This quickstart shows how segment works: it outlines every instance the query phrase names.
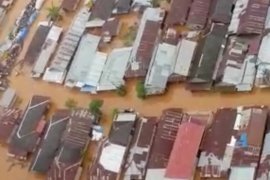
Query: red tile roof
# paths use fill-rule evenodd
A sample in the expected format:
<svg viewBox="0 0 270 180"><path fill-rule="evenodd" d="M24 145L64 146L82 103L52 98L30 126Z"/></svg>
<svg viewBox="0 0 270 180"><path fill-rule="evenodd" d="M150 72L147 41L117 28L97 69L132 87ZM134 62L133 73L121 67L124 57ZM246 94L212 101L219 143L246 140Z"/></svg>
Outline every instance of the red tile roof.
<svg viewBox="0 0 270 180"><path fill-rule="evenodd" d="M192 0L172 0L170 10L168 13L165 24L168 26L177 25L181 25L185 23L187 18L189 8L191 4Z"/></svg>
<svg viewBox="0 0 270 180"><path fill-rule="evenodd" d="M188 122L180 125L177 135L176 140L173 147L168 164L165 176L166 178L175 179L190 179L192 178L194 169L196 165L196 158L204 131L204 126L199 125L192 123Z"/></svg>

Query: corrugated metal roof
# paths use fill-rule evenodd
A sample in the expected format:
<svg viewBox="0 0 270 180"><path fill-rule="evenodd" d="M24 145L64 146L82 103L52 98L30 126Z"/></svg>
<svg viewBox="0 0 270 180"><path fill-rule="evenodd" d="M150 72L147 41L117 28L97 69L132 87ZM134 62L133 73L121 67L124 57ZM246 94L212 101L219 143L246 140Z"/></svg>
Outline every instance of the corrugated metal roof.
<svg viewBox="0 0 270 180"><path fill-rule="evenodd" d="M63 0L61 6L62 8L69 11L73 11L76 10L77 6L78 8L78 4L79 4L81 0Z"/></svg>
<svg viewBox="0 0 270 180"><path fill-rule="evenodd" d="M226 24L230 23L232 12L232 8L234 4L234 0L216 0L216 2L213 13L212 14L212 21L217 22L225 23Z"/></svg>

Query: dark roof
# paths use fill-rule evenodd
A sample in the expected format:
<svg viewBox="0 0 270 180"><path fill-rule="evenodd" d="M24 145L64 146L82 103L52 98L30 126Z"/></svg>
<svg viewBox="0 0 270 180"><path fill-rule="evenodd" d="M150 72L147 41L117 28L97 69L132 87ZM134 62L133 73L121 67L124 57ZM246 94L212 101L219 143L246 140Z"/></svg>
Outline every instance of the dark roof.
<svg viewBox="0 0 270 180"><path fill-rule="evenodd" d="M150 63L153 53L155 47L157 43L157 39L159 38L160 24L159 22L147 20L146 22L139 46L136 53L136 61L138 62L139 66L138 70L135 70L131 69L131 65L129 65L125 75L126 78L141 77L145 77L147 73Z"/></svg>
<svg viewBox="0 0 270 180"><path fill-rule="evenodd" d="M244 13L243 12L241 17L240 15L240 20L238 29L237 33L240 34L262 34L264 30L265 21L266 19L267 13L269 6L270 1L268 0L249 0L248 3L247 7Z"/></svg>
<svg viewBox="0 0 270 180"><path fill-rule="evenodd" d="M7 144L9 140L10 137L14 131L16 127L17 126L19 125L21 110L15 109L2 109L1 107L0 118L0 143Z"/></svg>
<svg viewBox="0 0 270 180"><path fill-rule="evenodd" d="M119 31L120 19L116 17L115 18L111 18L106 21L102 27L102 35L105 36L114 36L118 35Z"/></svg>
<svg viewBox="0 0 270 180"><path fill-rule="evenodd" d="M126 155L131 140L132 134L136 121L136 116L137 115L132 112L131 113L127 112L129 113L119 113L116 115L111 128L109 135L109 137L104 139L100 144L98 151L99 152L92 166L89 171L89 180L102 179L111 180L115 180L118 175L118 173L121 173L121 170L117 173L105 168L100 162L101 156L104 156L103 149L112 145L115 145L120 146L125 149L125 153ZM130 115L135 117L135 119L122 119L126 115ZM124 162L124 157L121 156L123 155L118 155L117 160L119 157L123 158L121 164ZM119 164L118 159L116 163L118 166Z"/></svg>
<svg viewBox="0 0 270 180"><path fill-rule="evenodd" d="M176 140L174 144L173 149L170 155L170 157L166 171L165 177L169 179L192 179L194 170L196 166L197 156L199 149L204 130L204 126L196 124L189 122L187 122L180 125L177 135Z"/></svg>
<svg viewBox="0 0 270 180"><path fill-rule="evenodd" d="M234 0L215 0L213 4L214 8L213 6L212 18L211 16L212 21L217 22L223 23L227 24L230 23L232 13L232 9L234 2Z"/></svg>
<svg viewBox="0 0 270 180"><path fill-rule="evenodd" d="M208 17L211 5L211 0L194 0L191 6L189 14L187 21L187 24L190 28L195 29L202 29L205 27Z"/></svg>
<svg viewBox="0 0 270 180"><path fill-rule="evenodd" d="M131 7L132 0L117 0L117 3L116 1L114 12L115 10L114 14L121 14L128 13Z"/></svg>
<svg viewBox="0 0 270 180"><path fill-rule="evenodd" d="M200 176L203 177L226 177L227 175L227 170L220 170L220 167L215 167L214 164L212 169L211 161L208 161L208 155L211 155L218 159L218 160L223 159L225 152L227 144L230 142L232 134L234 134L234 130L233 129L235 122L237 113L237 109L228 108L224 108L222 109L218 109L213 118L213 122L210 128L205 131L205 134L202 141L201 147L202 153L200 159L200 160L204 158L207 163L202 166L199 166L200 170Z"/></svg>
<svg viewBox="0 0 270 180"><path fill-rule="evenodd" d="M147 167L148 171L152 169L163 169L167 167L167 165L173 146L174 142L176 138L177 132L183 116L182 111L182 109L168 109L164 110L158 124L151 152L149 162Z"/></svg>
<svg viewBox="0 0 270 180"><path fill-rule="evenodd" d="M46 130L45 135L43 138L41 145L37 151L36 151L35 155L32 160L30 170L35 171L41 173L46 173L49 169L51 165L59 147L61 143L61 139L64 132L70 116L70 111L66 110L58 110L51 118L48 124L48 126Z"/></svg>
<svg viewBox="0 0 270 180"><path fill-rule="evenodd" d="M115 0L96 0L92 9L91 18L92 19L96 19L96 18L100 19L105 20L109 19L112 13L112 11L114 7Z"/></svg>
<svg viewBox="0 0 270 180"><path fill-rule="evenodd" d="M170 9L168 13L167 17L165 21L165 23L167 26L178 25L183 25L186 21L188 14L190 6L192 2L192 0L172 0L171 2Z"/></svg>
<svg viewBox="0 0 270 180"><path fill-rule="evenodd" d="M198 83L211 82L212 80L215 68L223 41L225 37L225 35L227 31L227 26L222 25L218 24L213 24L210 34L206 36L204 40L203 40L198 48L196 53L194 62L191 68L190 78L190 83Z"/></svg>
<svg viewBox="0 0 270 180"><path fill-rule="evenodd" d="M71 113L70 118L63 136L62 141L62 145L59 150L48 173L48 178L51 178L51 180L74 180L75 177L81 164L82 156L86 146L88 145L89 139L89 135L92 125L94 121L94 116L86 109L74 109Z"/></svg>
<svg viewBox="0 0 270 180"><path fill-rule="evenodd" d="M27 154L33 152L36 146L42 132L45 124L45 120L44 117L43 117L47 110L50 102L50 98L48 97L34 95L36 96L33 96L28 105L25 111L21 122L18 128L16 133L12 136L11 141L9 147L9 154L12 154L16 156L26 158Z"/></svg>
<svg viewBox="0 0 270 180"><path fill-rule="evenodd" d="M131 147L129 151L127 160L124 167L124 178L127 179L132 179L141 180L145 179L146 169L146 167L150 153L151 148L156 128L157 118L153 117L145 117L147 118L142 118L137 121L136 123L136 127L133 139L131 143Z"/></svg>
<svg viewBox="0 0 270 180"><path fill-rule="evenodd" d="M61 6L64 10L73 11L75 11L79 4L81 0L63 0Z"/></svg>
<svg viewBox="0 0 270 180"><path fill-rule="evenodd" d="M30 64L34 64L38 57L41 51L43 43L44 43L47 36L50 30L50 27L48 26L40 25L36 31L27 50L26 54L24 58L26 62Z"/></svg>

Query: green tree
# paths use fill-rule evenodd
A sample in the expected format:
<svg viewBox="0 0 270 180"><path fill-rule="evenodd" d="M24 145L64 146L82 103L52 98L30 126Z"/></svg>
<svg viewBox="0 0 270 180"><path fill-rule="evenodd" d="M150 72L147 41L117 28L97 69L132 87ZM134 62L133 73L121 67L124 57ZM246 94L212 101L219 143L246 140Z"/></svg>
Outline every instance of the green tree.
<svg viewBox="0 0 270 180"><path fill-rule="evenodd" d="M88 0L85 5L86 5L87 8L91 9L93 5L93 0Z"/></svg>
<svg viewBox="0 0 270 180"><path fill-rule="evenodd" d="M137 97L141 99L145 99L146 97L146 90L144 86L144 83L141 81L139 81L139 83L138 81L136 85Z"/></svg>
<svg viewBox="0 0 270 180"><path fill-rule="evenodd" d="M118 95L122 97L126 95L127 93L126 87L123 85L121 85L117 87L116 92Z"/></svg>
<svg viewBox="0 0 270 180"><path fill-rule="evenodd" d="M52 3L51 7L47 8L48 14L47 13L47 18L51 19L50 20L54 22L58 21L61 17L61 11L60 13L61 9L61 8L60 6L56 6L53 4Z"/></svg>
<svg viewBox="0 0 270 180"><path fill-rule="evenodd" d="M136 26L132 26L128 28L128 32L125 34L123 38L124 38L124 45L127 46L131 46L133 43L136 37L137 32L137 28Z"/></svg>
<svg viewBox="0 0 270 180"><path fill-rule="evenodd" d="M115 107L112 111L112 115L111 113L112 117L112 120L114 118L117 113L118 115L119 110L116 108Z"/></svg>
<svg viewBox="0 0 270 180"><path fill-rule="evenodd" d="M102 113L100 109L103 105L103 100L97 99L93 100L92 100L89 105L89 110L92 114L97 116L101 116Z"/></svg>
<svg viewBox="0 0 270 180"><path fill-rule="evenodd" d="M74 99L70 98L66 100L65 105L68 109L72 109L76 107L77 105L77 103Z"/></svg>

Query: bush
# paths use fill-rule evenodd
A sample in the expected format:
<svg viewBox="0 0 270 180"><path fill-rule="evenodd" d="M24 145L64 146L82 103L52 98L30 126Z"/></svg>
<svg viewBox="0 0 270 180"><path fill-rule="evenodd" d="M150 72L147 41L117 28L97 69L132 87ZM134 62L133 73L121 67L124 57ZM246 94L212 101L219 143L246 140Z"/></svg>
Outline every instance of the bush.
<svg viewBox="0 0 270 180"><path fill-rule="evenodd" d="M138 81L136 85L137 97L141 99L145 99L146 97L146 90L144 86L144 83L141 81L139 81L139 83Z"/></svg>
<svg viewBox="0 0 270 180"><path fill-rule="evenodd" d="M117 87L116 92L118 95L122 97L126 95L127 93L126 87L123 85L119 85L121 86Z"/></svg>
<svg viewBox="0 0 270 180"><path fill-rule="evenodd" d="M77 105L77 103L74 99L70 98L67 100L66 99L65 105L68 109L72 109L76 107Z"/></svg>
<svg viewBox="0 0 270 180"><path fill-rule="evenodd" d="M93 99L89 105L89 110L93 115L97 116L101 116L102 113L100 109L101 108L103 104L103 100L97 99L94 100Z"/></svg>
<svg viewBox="0 0 270 180"><path fill-rule="evenodd" d="M130 26L128 32L124 35L123 39L124 37L124 45L127 46L131 46L133 43L136 37L137 32L137 28L134 26Z"/></svg>

